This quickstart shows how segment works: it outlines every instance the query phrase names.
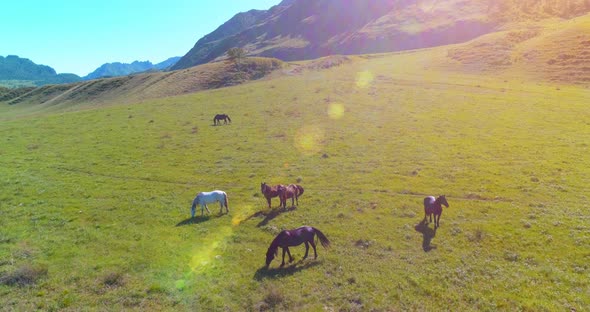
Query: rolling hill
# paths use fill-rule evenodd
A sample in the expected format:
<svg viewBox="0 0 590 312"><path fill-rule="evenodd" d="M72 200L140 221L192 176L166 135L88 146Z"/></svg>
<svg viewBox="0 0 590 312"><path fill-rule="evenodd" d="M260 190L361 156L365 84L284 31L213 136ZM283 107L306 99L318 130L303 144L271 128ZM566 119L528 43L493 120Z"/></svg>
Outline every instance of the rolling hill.
<svg viewBox="0 0 590 312"><path fill-rule="evenodd" d="M247 81L259 79L286 65L279 60L266 58L248 58L237 64L226 62L219 62L207 64L183 70L168 72L156 72L93 80L70 84L51 85L35 88L13 89L0 89L0 102L17 110L21 107L26 107L32 111L46 111L75 110L81 107L130 103L151 99L159 98L236 85Z"/></svg>
<svg viewBox="0 0 590 312"><path fill-rule="evenodd" d="M524 80L546 83L590 85L590 49L590 14L567 19L542 19L535 22L525 15L520 21L507 24L500 30L479 37L464 43L399 53L409 53L421 59L420 63L425 75L432 70L438 71L501 76L509 80ZM189 93L207 89L234 85L254 79L258 79L275 71L274 76L299 74L304 70L327 68L349 63L352 57L338 56L331 56L300 65L299 62L283 63L276 60L250 59L243 68L244 76L233 64L225 62L217 62L175 71L138 74L124 77L118 77L58 86L49 86L16 90L0 90L0 102L13 106L22 105L30 107L41 104L40 108L54 110L72 106L101 105L112 103L130 103L145 100ZM515 16L508 12L506 16Z"/></svg>
<svg viewBox="0 0 590 312"><path fill-rule="evenodd" d="M569 19L586 14L590 11L590 2L586 0L529 0L525 1L503 0L499 1L485 0L474 1L454 0L439 1L425 0L414 1L394 0L367 2L363 0L295 0L281 3L267 11L240 13L215 31L201 39L172 69L181 69L223 58L226 51L232 47L243 47L250 56L275 57L286 61L311 59L334 54L355 54L388 52L424 48L468 41L479 36L501 30L515 22L534 21L551 18Z"/></svg>

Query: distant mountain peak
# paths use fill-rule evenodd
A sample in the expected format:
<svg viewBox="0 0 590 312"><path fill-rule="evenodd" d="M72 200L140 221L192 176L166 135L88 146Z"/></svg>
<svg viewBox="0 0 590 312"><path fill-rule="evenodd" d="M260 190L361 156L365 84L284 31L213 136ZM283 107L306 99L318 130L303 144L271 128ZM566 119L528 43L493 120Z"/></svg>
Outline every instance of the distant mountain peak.
<svg viewBox="0 0 590 312"><path fill-rule="evenodd" d="M20 57L16 55L8 55L5 57L0 56L0 80L28 82L29 85L38 85L65 83L80 81L82 79L78 76L73 74L57 74L55 70L51 67L46 65L40 65L35 63L29 59Z"/></svg>
<svg viewBox="0 0 590 312"><path fill-rule="evenodd" d="M113 77L130 75L131 74L157 70L166 70L177 62L181 57L172 57L160 63L154 65L149 61L134 61L131 63L122 63L120 62L106 63L101 66L91 73L84 77L86 80L103 78L104 77Z"/></svg>

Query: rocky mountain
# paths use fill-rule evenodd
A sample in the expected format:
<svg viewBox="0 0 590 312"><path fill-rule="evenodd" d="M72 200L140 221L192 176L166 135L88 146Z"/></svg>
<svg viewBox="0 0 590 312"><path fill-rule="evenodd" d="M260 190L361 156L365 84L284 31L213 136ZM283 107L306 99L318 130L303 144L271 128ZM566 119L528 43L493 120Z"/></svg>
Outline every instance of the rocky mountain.
<svg viewBox="0 0 590 312"><path fill-rule="evenodd" d="M149 61L135 61L131 63L123 63L117 62L104 64L91 73L84 77L85 80L97 79L99 78L110 77L125 76L131 74L149 71L155 71L164 70L170 67L176 63L181 57L174 57L166 60L160 63L154 65Z"/></svg>
<svg viewBox="0 0 590 312"><path fill-rule="evenodd" d="M210 34L199 40L195 45L172 69L181 69L221 59L229 48L240 47L246 50L247 55L273 57L288 61L310 59L333 54L355 54L389 52L430 47L463 42L499 30L508 23L549 18L570 18L590 12L590 0L438 0L288 0L265 11L252 11L238 14Z"/></svg>
<svg viewBox="0 0 590 312"><path fill-rule="evenodd" d="M30 81L31 84L38 86L47 84L66 83L80 81L80 77L74 74L57 74L55 70L49 66L36 64L31 60L13 55L9 55L5 57L0 56L0 80L9 81L15 80L18 81Z"/></svg>

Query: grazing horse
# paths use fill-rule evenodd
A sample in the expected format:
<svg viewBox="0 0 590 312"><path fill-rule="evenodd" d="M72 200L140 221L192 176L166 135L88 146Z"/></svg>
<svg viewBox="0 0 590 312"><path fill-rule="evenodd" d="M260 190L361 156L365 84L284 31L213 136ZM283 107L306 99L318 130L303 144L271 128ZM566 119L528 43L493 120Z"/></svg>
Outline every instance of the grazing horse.
<svg viewBox="0 0 590 312"><path fill-rule="evenodd" d="M300 185L291 184L287 186L279 185L278 190L280 201L280 205L284 208L286 208L286 203L287 199L291 198L292 200L292 206L294 206L296 201L298 206L298 197L303 194L304 190Z"/></svg>
<svg viewBox="0 0 590 312"><path fill-rule="evenodd" d="M200 204L203 217L205 208L210 215L207 205L209 203L220 202L220 213L223 213L223 207L227 208L226 209L226 213L229 213L228 202L228 196L224 191L217 190L209 192L199 192L193 201L191 209L191 216L194 218L196 210L196 206Z"/></svg>
<svg viewBox="0 0 590 312"><path fill-rule="evenodd" d="M294 260L289 250L288 246L297 246L305 242L306 251L303 259L307 259L310 243L313 248L315 257L317 260L316 242L314 242L314 236L317 235L321 244L324 248L328 248L330 246L330 242L324 234L319 230L313 227L307 226L303 226L293 230L285 230L279 233L272 242L267 251L266 258L266 265L267 269L271 262L277 255L279 246L283 250L281 267L283 267L285 263L285 253L289 254L289 263Z"/></svg>
<svg viewBox="0 0 590 312"><path fill-rule="evenodd" d="M228 121L231 123L231 121L230 117L226 114L218 114L216 115L215 116L213 120L215 126L216 125L221 125L221 121L223 120L225 125L226 123L227 125Z"/></svg>
<svg viewBox="0 0 590 312"><path fill-rule="evenodd" d="M279 196L279 192L278 191L279 187L283 187L283 185L270 186L268 185L264 182L265 183L261 183L261 192L265 197L268 203L268 207L271 208L271 198Z"/></svg>
<svg viewBox="0 0 590 312"><path fill-rule="evenodd" d="M442 213L442 205L449 207L449 205L444 194L436 198L433 196L429 196L424 198L424 206L425 216L423 221L427 223L427 216L430 216L430 222L432 222L432 214L435 214L434 218L435 228L439 227L439 223L440 217Z"/></svg>

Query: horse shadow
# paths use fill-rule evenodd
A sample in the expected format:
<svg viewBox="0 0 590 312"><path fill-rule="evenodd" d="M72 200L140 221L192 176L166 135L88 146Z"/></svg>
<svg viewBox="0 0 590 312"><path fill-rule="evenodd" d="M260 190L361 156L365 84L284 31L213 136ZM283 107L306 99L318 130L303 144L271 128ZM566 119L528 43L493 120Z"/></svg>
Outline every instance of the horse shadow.
<svg viewBox="0 0 590 312"><path fill-rule="evenodd" d="M264 266L258 269L255 273L253 278L258 281L261 281L268 278L271 279L281 278L286 276L290 276L300 271L320 265L324 261L320 260L306 260L302 259L298 261L282 268L268 268Z"/></svg>
<svg viewBox="0 0 590 312"><path fill-rule="evenodd" d="M293 211L297 209L297 207L295 206L290 206L292 207L282 208L281 207L270 210L270 212L259 211L248 217L246 220L250 220L250 219L262 216L264 216L263 220L257 224L257 227L261 227L267 225L269 221L271 221L282 213Z"/></svg>
<svg viewBox="0 0 590 312"><path fill-rule="evenodd" d="M431 244L432 239L435 237L437 228L431 229L428 225L428 223L424 220L423 220L414 227L417 232L422 233L423 239L422 243L422 247L425 252L428 252L432 250L437 248L436 246Z"/></svg>
<svg viewBox="0 0 590 312"><path fill-rule="evenodd" d="M201 216L191 217L184 220L175 225L177 226L176 227L194 224L197 224L205 222L210 220L211 218L210 214L205 216Z"/></svg>

